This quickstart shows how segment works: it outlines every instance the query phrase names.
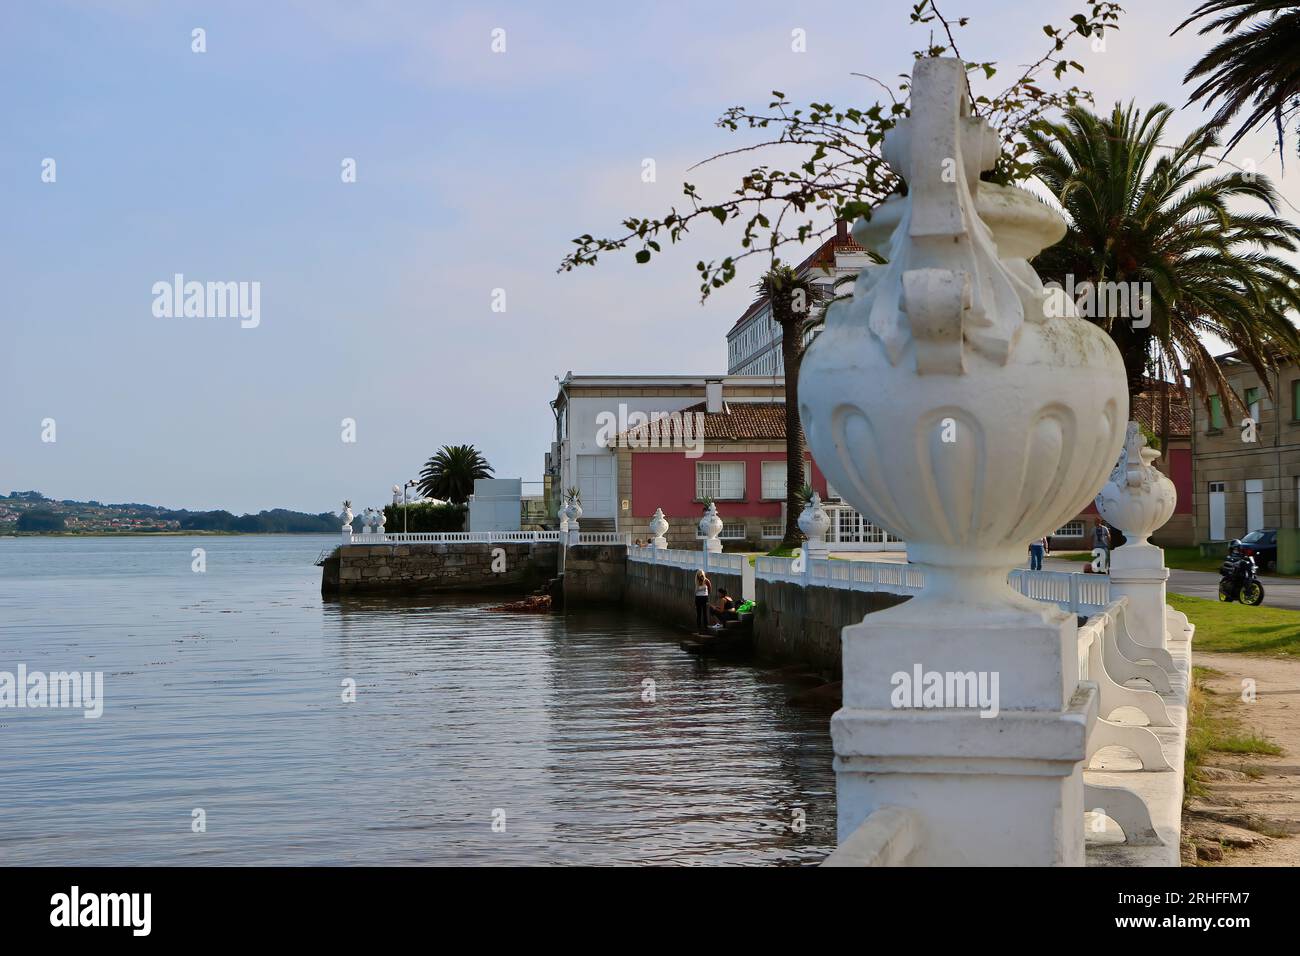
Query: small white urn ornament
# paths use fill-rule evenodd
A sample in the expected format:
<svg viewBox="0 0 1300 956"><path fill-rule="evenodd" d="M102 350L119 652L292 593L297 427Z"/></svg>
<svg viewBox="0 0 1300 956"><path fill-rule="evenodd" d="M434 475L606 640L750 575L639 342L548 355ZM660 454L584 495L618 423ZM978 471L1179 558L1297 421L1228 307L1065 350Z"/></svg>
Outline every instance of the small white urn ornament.
<svg viewBox="0 0 1300 956"><path fill-rule="evenodd" d="M667 542L665 536L670 527L661 508L657 508L648 526L649 531L652 535L652 544L655 549L667 549Z"/></svg>
<svg viewBox="0 0 1300 956"><path fill-rule="evenodd" d="M826 540L826 536L832 524L830 516L824 509L819 495L815 490L808 499L798 519L798 526L806 538L805 555L809 558L824 559L829 557L829 550Z"/></svg>
<svg viewBox="0 0 1300 956"><path fill-rule="evenodd" d="M562 528L568 535L568 544L578 544L580 529L579 520L583 513L578 496L575 492L571 491L566 494L566 502L562 512Z"/></svg>
<svg viewBox="0 0 1300 956"><path fill-rule="evenodd" d="M1121 530L1127 539L1124 548L1150 546L1149 536L1165 524L1173 515L1177 498L1175 486L1153 463L1160 457L1160 452L1150 447L1137 422L1129 421L1124 448L1108 480L1095 499L1096 508L1108 524Z"/></svg>
<svg viewBox="0 0 1300 956"><path fill-rule="evenodd" d="M350 535L353 530L352 523L354 517L350 500L345 500L343 504L342 520L343 519L342 531Z"/></svg>
<svg viewBox="0 0 1300 956"><path fill-rule="evenodd" d="M385 535L386 515L384 509L378 507L375 511L375 532L380 535Z"/></svg>
<svg viewBox="0 0 1300 956"><path fill-rule="evenodd" d="M708 506L698 525L699 531L704 540L703 550L717 554L723 550L721 542L718 537L723 527L723 522L718 513L716 503L711 501Z"/></svg>
<svg viewBox="0 0 1300 956"><path fill-rule="evenodd" d="M1178 499L1173 481L1153 466L1160 453L1150 447L1137 422L1129 421L1124 448L1108 480L1095 499L1097 510L1108 523L1124 532L1125 544L1111 551L1109 569L1112 600L1126 596L1129 600L1128 628L1137 644L1164 649L1170 639L1180 639L1184 629L1181 622L1175 637L1171 637L1166 605L1168 572L1163 559L1163 549L1149 542L1149 537L1172 517Z"/></svg>

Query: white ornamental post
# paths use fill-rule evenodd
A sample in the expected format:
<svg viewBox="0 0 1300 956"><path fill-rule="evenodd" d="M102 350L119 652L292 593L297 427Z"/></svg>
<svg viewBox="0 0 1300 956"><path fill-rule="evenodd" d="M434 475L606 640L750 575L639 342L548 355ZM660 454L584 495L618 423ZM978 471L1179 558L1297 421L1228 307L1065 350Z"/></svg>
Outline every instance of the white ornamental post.
<svg viewBox="0 0 1300 956"><path fill-rule="evenodd" d="M826 539L831 523L830 517L823 507L819 496L814 490L798 520L798 526L807 539L804 548L805 559L829 559L829 549Z"/></svg>
<svg viewBox="0 0 1300 956"><path fill-rule="evenodd" d="M1110 578L1112 600L1126 595L1129 599L1128 628L1136 643L1151 647L1166 648L1169 636L1166 620L1166 582L1170 574L1163 561L1163 549L1149 542L1148 537L1167 522L1174 513L1177 497L1174 483L1152 464L1160 453L1148 446L1137 422L1129 421L1124 449L1107 482L1095 499L1097 509L1107 522L1125 533L1125 544L1111 551Z"/></svg>
<svg viewBox="0 0 1300 956"><path fill-rule="evenodd" d="M342 515L343 521L342 530L342 545L348 545L352 543L353 533L352 523L353 517L350 499L343 502L343 511Z"/></svg>
<svg viewBox="0 0 1300 956"><path fill-rule="evenodd" d="M657 508L648 526L649 531L652 535L652 545L655 550L667 549L666 533L669 529L669 524L666 519L661 508Z"/></svg>
<svg viewBox="0 0 1300 956"><path fill-rule="evenodd" d="M579 520L583 513L578 496L574 494L570 494L563 510L565 518L565 529L568 535L567 544L575 546L579 543L580 527Z"/></svg>
<svg viewBox="0 0 1300 956"><path fill-rule="evenodd" d="M1128 410L1125 371L1117 348L1101 328L1076 317L1071 303L1049 311L1047 293L1027 260L1065 236L1060 214L1025 191L979 180L999 158L999 136L971 111L963 62L954 58L917 59L910 88L912 112L885 137L884 158L909 186L854 225L854 238L888 263L863 269L850 300L832 302L802 364L799 383L801 421L815 459L831 483L859 510L908 544L909 557L924 573L925 589L906 603L872 614L843 631L843 706L832 719L841 845L876 811L890 806L910 810L920 821L921 838L907 862L917 865L1083 865L1084 807L1082 772L1086 735L1098 709L1096 686L1079 683L1076 619L1054 605L1021 597L1006 582L1030 541L1062 525L1096 495L1120 449Z"/></svg>
<svg viewBox="0 0 1300 956"><path fill-rule="evenodd" d="M367 535L372 532L372 518L373 508L367 507L363 512L363 531L362 533Z"/></svg>
<svg viewBox="0 0 1300 956"><path fill-rule="evenodd" d="M382 507L375 509L375 532L382 536L385 534L386 515Z"/></svg>
<svg viewBox="0 0 1300 956"><path fill-rule="evenodd" d="M711 502L700 520L698 526L700 533L704 537L703 548L705 552L719 553L723 550L721 542L718 537L723 527L723 522L718 513L716 503Z"/></svg>

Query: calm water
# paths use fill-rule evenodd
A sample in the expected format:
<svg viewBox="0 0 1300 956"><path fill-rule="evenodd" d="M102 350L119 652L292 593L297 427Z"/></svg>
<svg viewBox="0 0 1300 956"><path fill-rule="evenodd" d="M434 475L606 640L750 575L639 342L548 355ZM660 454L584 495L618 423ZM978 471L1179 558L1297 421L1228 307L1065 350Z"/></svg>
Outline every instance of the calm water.
<svg viewBox="0 0 1300 956"><path fill-rule="evenodd" d="M104 716L88 721L79 710L0 710L0 864L323 864L808 863L820 861L834 844L834 788L827 714L787 707L792 685L750 666L704 665L677 648L674 632L616 611L572 613L565 617L494 616L478 600L322 601L315 556L336 541L332 536L0 539L0 671L104 671ZM194 547L206 548L206 573L191 571ZM191 832L195 808L206 812L206 833ZM356 703L342 702L344 680L356 680ZM806 813L805 833L789 827L796 808ZM655 681L655 702L642 701L646 678ZM496 810L504 811L505 832L492 830Z"/></svg>

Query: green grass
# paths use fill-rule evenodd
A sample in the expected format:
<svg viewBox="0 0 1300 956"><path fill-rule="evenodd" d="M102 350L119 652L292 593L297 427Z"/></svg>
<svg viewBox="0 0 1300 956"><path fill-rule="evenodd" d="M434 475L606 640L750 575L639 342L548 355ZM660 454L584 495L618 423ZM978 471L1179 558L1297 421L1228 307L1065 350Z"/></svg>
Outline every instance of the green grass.
<svg viewBox="0 0 1300 956"><path fill-rule="evenodd" d="M1197 547L1170 547L1164 549L1165 561L1166 566L1172 569L1213 572L1217 574L1223 562L1223 558L1206 557L1201 555ZM1054 553L1052 557L1079 562L1092 561L1091 551L1080 552Z"/></svg>
<svg viewBox="0 0 1300 956"><path fill-rule="evenodd" d="M1199 651L1234 653L1249 653L1274 656L1300 657L1300 611L1263 606L1254 608L1238 603L1229 603L1169 593L1168 602L1173 608L1186 614L1196 627L1195 648Z"/></svg>
<svg viewBox="0 0 1300 956"><path fill-rule="evenodd" d="M1204 686L1204 679L1209 670L1194 666L1188 705L1188 724L1184 783L1186 796L1204 796L1206 791L1198 773L1209 753L1228 753L1242 755L1256 754L1275 755L1282 753L1281 747L1254 733L1242 733L1239 720L1225 712L1226 704ZM1198 624L1197 643L1200 636Z"/></svg>

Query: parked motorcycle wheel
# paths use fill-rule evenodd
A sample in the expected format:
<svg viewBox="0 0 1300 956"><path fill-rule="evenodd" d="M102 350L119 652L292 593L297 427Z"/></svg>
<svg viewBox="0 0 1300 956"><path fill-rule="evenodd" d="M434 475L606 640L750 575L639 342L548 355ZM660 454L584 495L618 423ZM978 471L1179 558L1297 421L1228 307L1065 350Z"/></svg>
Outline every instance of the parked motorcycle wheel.
<svg viewBox="0 0 1300 956"><path fill-rule="evenodd" d="M1242 589L1239 598L1240 602L1250 606L1259 606L1262 602L1264 598L1264 587L1257 581L1248 582Z"/></svg>

